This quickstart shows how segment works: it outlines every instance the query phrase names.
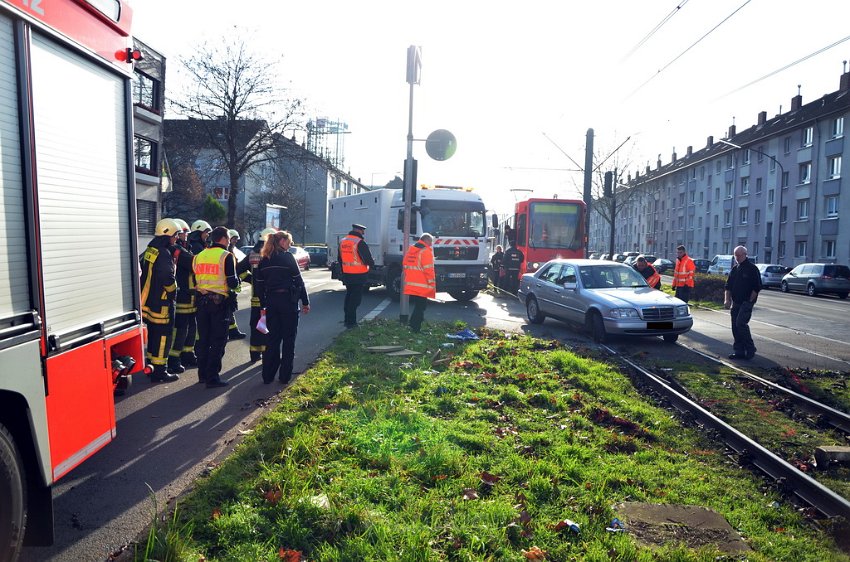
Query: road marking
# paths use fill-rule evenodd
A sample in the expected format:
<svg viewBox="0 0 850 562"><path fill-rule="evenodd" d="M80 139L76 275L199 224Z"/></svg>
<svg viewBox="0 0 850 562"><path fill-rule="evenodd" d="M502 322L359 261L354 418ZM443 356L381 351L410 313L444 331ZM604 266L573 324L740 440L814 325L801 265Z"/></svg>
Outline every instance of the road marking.
<svg viewBox="0 0 850 562"><path fill-rule="evenodd" d="M386 299L380 303L362 319L365 321L370 321L374 319L390 305L391 301L390 299Z"/></svg>
<svg viewBox="0 0 850 562"><path fill-rule="evenodd" d="M758 323L767 326L790 331L795 334L818 338L831 342L835 341L834 337L823 336L816 334L789 327L766 322L753 318L750 322ZM710 309L712 312L723 313L729 311L721 310ZM719 326L721 324L714 324Z"/></svg>

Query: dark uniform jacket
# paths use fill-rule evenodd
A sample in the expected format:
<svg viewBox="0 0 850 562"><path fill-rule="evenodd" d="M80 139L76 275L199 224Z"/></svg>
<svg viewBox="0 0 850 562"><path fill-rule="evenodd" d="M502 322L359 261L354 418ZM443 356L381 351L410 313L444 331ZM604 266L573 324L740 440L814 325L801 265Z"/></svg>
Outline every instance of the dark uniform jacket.
<svg viewBox="0 0 850 562"><path fill-rule="evenodd" d="M256 276L256 271L262 258L261 251L264 245L264 241L257 241L251 250L237 265L237 274L240 280L252 284L252 293L251 306L255 307L260 306L259 297L260 289L256 286L259 282Z"/></svg>
<svg viewBox="0 0 850 562"><path fill-rule="evenodd" d="M348 236L352 236L361 239L357 245L356 250L360 257L361 261L371 269L375 264L369 248L363 237L359 232L353 230L348 233ZM368 273L357 274L345 273L340 268L341 274L340 280L345 284L365 284L368 278ZM341 248L338 252L339 259L342 260Z"/></svg>
<svg viewBox="0 0 850 562"><path fill-rule="evenodd" d="M193 313L196 311L194 302L195 280L193 269L193 262L194 254L187 248L188 241L185 246L179 242L171 248L171 253L176 268L175 275L177 286L176 300L178 313L185 314Z"/></svg>
<svg viewBox="0 0 850 562"><path fill-rule="evenodd" d="M757 293L762 289L761 274L756 266L748 259L742 263L733 265L726 282L725 289L730 291L730 296L733 303L739 304L750 300L753 290Z"/></svg>
<svg viewBox="0 0 850 562"><path fill-rule="evenodd" d="M517 271L521 269L521 265L524 259L523 253L515 247L510 247L504 254L502 262L502 266L507 270Z"/></svg>
<svg viewBox="0 0 850 562"><path fill-rule="evenodd" d="M267 258L262 259L255 273L255 280L259 279L258 287L260 291L259 297L262 306L266 307L272 295L283 293L293 302L297 299L304 305L309 305L309 300L305 285L301 276L299 267L293 255L287 251L280 251Z"/></svg>
<svg viewBox="0 0 850 562"><path fill-rule="evenodd" d="M174 299L177 288L175 277L175 269L171 252L170 236L156 236L149 243L144 253L140 256L141 276L140 280L143 316L145 320L159 324L168 324L171 319L170 309Z"/></svg>

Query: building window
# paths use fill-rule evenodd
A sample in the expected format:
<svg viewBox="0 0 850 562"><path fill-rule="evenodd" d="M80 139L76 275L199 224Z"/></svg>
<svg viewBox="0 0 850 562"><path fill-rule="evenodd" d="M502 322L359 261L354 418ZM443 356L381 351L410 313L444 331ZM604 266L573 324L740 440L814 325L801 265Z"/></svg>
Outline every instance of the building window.
<svg viewBox="0 0 850 562"><path fill-rule="evenodd" d="M739 224L744 225L748 223L748 208L744 207L739 209Z"/></svg>
<svg viewBox="0 0 850 562"><path fill-rule="evenodd" d="M832 126L832 137L834 138L843 136L843 127L844 117L838 117L833 121Z"/></svg>
<svg viewBox="0 0 850 562"><path fill-rule="evenodd" d="M837 195L827 196L825 201L826 213L827 217L838 217L838 207L839 199Z"/></svg>
<svg viewBox="0 0 850 562"><path fill-rule="evenodd" d="M805 258L807 253L807 241L803 240L804 241L799 241L795 242L795 257L800 258Z"/></svg>
<svg viewBox="0 0 850 562"><path fill-rule="evenodd" d="M700 180L706 179L705 178L705 166L701 166L700 169Z"/></svg>
<svg viewBox="0 0 850 562"><path fill-rule="evenodd" d="M801 147L808 147L812 145L813 135L813 127L809 126L802 130L801 139Z"/></svg>
<svg viewBox="0 0 850 562"><path fill-rule="evenodd" d="M717 228L719 224L719 215L714 215L713 220L713 224L714 228Z"/></svg>
<svg viewBox="0 0 850 562"><path fill-rule="evenodd" d="M767 203L770 204L774 204L775 195L775 191L774 189L770 189L769 191L768 189L768 194Z"/></svg>
<svg viewBox="0 0 850 562"><path fill-rule="evenodd" d="M216 187L211 190L213 197L221 201L225 201L229 199L229 187Z"/></svg>
<svg viewBox="0 0 850 562"><path fill-rule="evenodd" d="M749 193L749 177L745 177L741 178L741 195L748 195Z"/></svg>
<svg viewBox="0 0 850 562"><path fill-rule="evenodd" d="M784 150L785 154L789 154L791 150L791 137L789 136L790 137L785 137L784 142Z"/></svg>
<svg viewBox="0 0 850 562"><path fill-rule="evenodd" d="M731 153L727 155L726 169L731 169L734 167L734 163L733 154Z"/></svg>
<svg viewBox="0 0 850 562"><path fill-rule="evenodd" d="M760 146L758 150L760 151L757 154L757 160L760 164L763 160L764 158L764 146Z"/></svg>
<svg viewBox="0 0 850 562"><path fill-rule="evenodd" d="M828 176L830 179L839 178L841 175L841 170L842 158L839 154L838 156L829 157L827 162L828 168Z"/></svg>
<svg viewBox="0 0 850 562"><path fill-rule="evenodd" d="M756 185L755 192L757 195L762 193L762 178L760 177L756 179Z"/></svg>
<svg viewBox="0 0 850 562"><path fill-rule="evenodd" d="M158 93L157 82L151 78L137 71L134 73L133 88L133 101L134 105L138 105L159 114Z"/></svg>
<svg viewBox="0 0 850 562"><path fill-rule="evenodd" d="M785 241L780 241L778 244L778 255L780 259L786 258L785 257L785 250L786 246Z"/></svg>
<svg viewBox="0 0 850 562"><path fill-rule="evenodd" d="M153 236L155 232L157 203L156 201L141 200L137 200L137 210L138 232L139 235L146 235Z"/></svg>
<svg viewBox="0 0 850 562"><path fill-rule="evenodd" d="M750 162L750 149L744 149L743 152L743 165L749 164Z"/></svg>
<svg viewBox="0 0 850 562"><path fill-rule="evenodd" d="M733 186L732 182L726 182L726 185L725 196L727 199L732 197L732 188Z"/></svg>
<svg viewBox="0 0 850 562"><path fill-rule="evenodd" d="M722 165L721 160L717 160L715 164L716 173L718 174L720 173L722 169Z"/></svg>
<svg viewBox="0 0 850 562"><path fill-rule="evenodd" d="M731 224L731 211L729 210L724 210L724 225L726 226L730 226Z"/></svg>
<svg viewBox="0 0 850 562"><path fill-rule="evenodd" d="M809 199L802 199L797 201L797 220L808 220L808 207Z"/></svg>
<svg viewBox="0 0 850 562"><path fill-rule="evenodd" d="M752 252L752 256L754 260L758 257L759 249L759 241L758 243L757 241L753 243Z"/></svg>
<svg viewBox="0 0 850 562"><path fill-rule="evenodd" d="M703 224L703 220L702 217L698 217L698 228L701 229Z"/></svg>
<svg viewBox="0 0 850 562"><path fill-rule="evenodd" d="M782 173L781 183L781 187L783 188L788 187L790 179L790 172L787 172L787 171Z"/></svg>
<svg viewBox="0 0 850 562"><path fill-rule="evenodd" d="M823 240L823 257L832 259L836 258L836 240Z"/></svg>
<svg viewBox="0 0 850 562"><path fill-rule="evenodd" d="M754 212L754 222L757 226L758 225L760 224L761 214L761 209L755 209Z"/></svg>
<svg viewBox="0 0 850 562"><path fill-rule="evenodd" d="M699 194L699 202L701 205L704 201L704 192L700 191Z"/></svg>
<svg viewBox="0 0 850 562"><path fill-rule="evenodd" d="M728 255L730 252L730 243L728 242L724 242L723 245L723 253Z"/></svg>
<svg viewBox="0 0 850 562"><path fill-rule="evenodd" d="M775 171L776 165L776 160L772 158L771 158L769 166L769 170L772 172Z"/></svg>
<svg viewBox="0 0 850 562"><path fill-rule="evenodd" d="M715 200L720 200L720 188L718 187L719 188L715 188Z"/></svg>
<svg viewBox="0 0 850 562"><path fill-rule="evenodd" d="M782 206L780 210L780 222L784 224L787 220L787 206Z"/></svg>
<svg viewBox="0 0 850 562"><path fill-rule="evenodd" d="M799 169L799 184L805 184L811 182L811 162L800 164Z"/></svg>
<svg viewBox="0 0 850 562"><path fill-rule="evenodd" d="M151 175L155 175L154 170L156 153L155 155L156 144L149 140L135 135L134 140L134 155L136 171Z"/></svg>

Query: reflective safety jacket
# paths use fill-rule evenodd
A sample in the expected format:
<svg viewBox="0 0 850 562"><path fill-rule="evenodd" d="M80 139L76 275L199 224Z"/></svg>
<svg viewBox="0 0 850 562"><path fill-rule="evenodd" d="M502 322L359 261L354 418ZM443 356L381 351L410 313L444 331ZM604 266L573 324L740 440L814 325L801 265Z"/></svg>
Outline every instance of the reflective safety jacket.
<svg viewBox="0 0 850 562"><path fill-rule="evenodd" d="M350 233L340 241L340 257L342 272L346 274L364 274L369 272L369 265L362 260L358 250L358 244L364 240Z"/></svg>
<svg viewBox="0 0 850 562"><path fill-rule="evenodd" d="M214 246L206 249L194 257L193 267L196 279L196 287L199 292L210 292L228 296L230 292L225 271L227 259L235 260L232 254L225 249L219 246Z"/></svg>
<svg viewBox="0 0 850 562"><path fill-rule="evenodd" d="M432 298L436 296L436 281L433 252L431 248L420 241L412 245L403 258L404 278L404 294Z"/></svg>
<svg viewBox="0 0 850 562"><path fill-rule="evenodd" d="M156 236L149 244L144 253L140 256L141 276L140 281L142 310L144 321L156 324L169 324L172 319L171 308L177 288L175 277L175 269L170 250L170 238L166 236Z"/></svg>
<svg viewBox="0 0 850 562"><path fill-rule="evenodd" d="M644 277L647 282L649 286L655 289L660 289L661 285L661 276L657 271L652 264L647 263L646 267L642 271L636 266L633 268L640 273Z"/></svg>
<svg viewBox="0 0 850 562"><path fill-rule="evenodd" d="M187 249L188 243L184 246L179 243L171 248L171 252L176 268L176 273L175 275L177 284L176 305L176 310L177 314L193 314L196 312L195 293L195 279L193 269L193 253Z"/></svg>
<svg viewBox="0 0 850 562"><path fill-rule="evenodd" d="M694 279L696 268L694 261L686 254L676 261L672 284L672 288L683 287L694 287Z"/></svg>

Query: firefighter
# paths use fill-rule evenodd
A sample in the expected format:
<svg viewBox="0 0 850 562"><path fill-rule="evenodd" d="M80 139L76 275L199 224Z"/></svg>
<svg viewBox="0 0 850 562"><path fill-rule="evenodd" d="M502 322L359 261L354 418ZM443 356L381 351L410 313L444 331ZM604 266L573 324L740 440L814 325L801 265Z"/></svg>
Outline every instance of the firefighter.
<svg viewBox="0 0 850 562"><path fill-rule="evenodd" d="M250 338L249 345L250 359L252 363L260 360L266 348L267 334L257 331L256 327L261 315L262 307L259 296L261 292L261 280L257 277L256 272L262 258L261 251L269 235L279 232L275 227L268 227L260 232L259 239L252 248L248 255L237 264L237 272L241 282L250 282L252 287L250 326Z"/></svg>
<svg viewBox="0 0 850 562"><path fill-rule="evenodd" d="M207 221L199 219L192 223L191 231L188 237L190 251L196 256L208 246L208 239L212 228Z"/></svg>
<svg viewBox="0 0 850 562"><path fill-rule="evenodd" d="M183 373L187 367L194 367L198 365L194 352L194 346L196 334L196 327L195 280L193 270L193 260L194 254L190 251L187 237L190 231L189 225L181 219L175 219L181 227L181 231L178 235L177 243L172 252L176 268L177 293L176 298L176 313L173 331L171 348L168 359L168 371L175 373Z"/></svg>
<svg viewBox="0 0 850 562"><path fill-rule="evenodd" d="M220 373L227 340L228 330L234 310L232 306L239 283L234 255L226 250L229 241L228 230L224 227L216 227L209 235L212 245L194 257L193 268L196 279L197 303L197 321L198 339L195 347L198 363L198 371L199 383L205 383L207 388L215 388L227 386L227 382L221 380Z"/></svg>
<svg viewBox="0 0 850 562"><path fill-rule="evenodd" d="M432 248L433 236L428 233L423 233L417 242L410 247L403 258L404 276L404 294L409 295L413 309L409 319L409 326L414 333L420 332L428 299L436 296L436 279L434 265L434 257Z"/></svg>
<svg viewBox="0 0 850 562"><path fill-rule="evenodd" d="M369 268L374 266L374 260L367 244L364 239L366 227L360 224L352 224L352 230L340 241L338 254L342 273L341 279L347 289L344 304L344 324L346 328L357 328L357 309L361 302L363 293L367 284Z"/></svg>
<svg viewBox="0 0 850 562"><path fill-rule="evenodd" d="M167 372L167 356L170 350L172 331L175 314L174 300L177 288L175 277L175 269L171 251L182 228L174 219L166 218L159 221L155 228L155 235L140 258L141 271L141 298L143 318L148 330L148 345L146 355L147 362L154 367L150 377L153 382L172 382L179 379L179 374Z"/></svg>
<svg viewBox="0 0 850 562"><path fill-rule="evenodd" d="M229 330L228 336L230 340L240 340L247 337L246 333L241 332L238 326L236 318L234 313ZM239 233L234 229L229 229L228 232L229 240L227 250L233 253L237 262L239 261L239 257L235 254L236 245L240 239ZM244 281L247 276L247 272L243 272L243 276L240 277L240 281ZM236 304L237 308L238 310L238 304Z"/></svg>

